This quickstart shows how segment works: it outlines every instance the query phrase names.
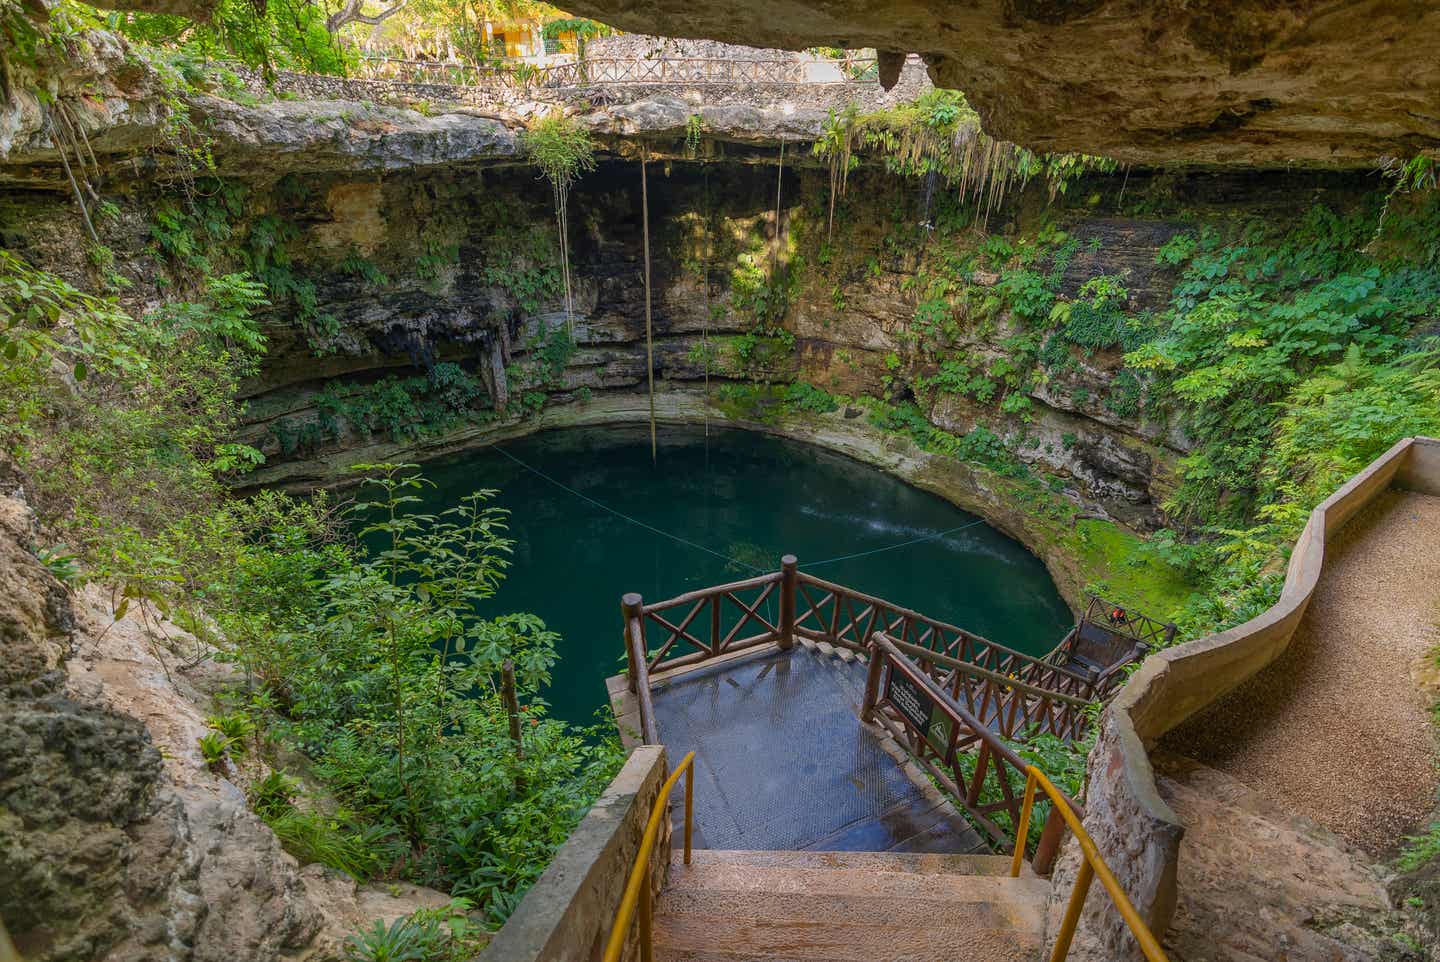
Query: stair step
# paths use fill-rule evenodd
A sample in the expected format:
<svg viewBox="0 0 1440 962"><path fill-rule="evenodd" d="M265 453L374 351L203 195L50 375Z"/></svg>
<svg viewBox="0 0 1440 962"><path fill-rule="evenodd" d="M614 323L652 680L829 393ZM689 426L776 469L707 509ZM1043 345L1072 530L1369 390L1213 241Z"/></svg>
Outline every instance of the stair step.
<svg viewBox="0 0 1440 962"><path fill-rule="evenodd" d="M975 926L967 920L956 922L932 918L925 926L895 925L831 917L820 904L810 919L759 920L721 915L662 916L657 918L654 939L657 959L681 962L791 959L807 962L877 962L1031 962L1040 952L1042 938L1040 925L1024 930L1009 928L989 929Z"/></svg>
<svg viewBox="0 0 1440 962"><path fill-rule="evenodd" d="M1021 901L1032 898L1042 903L1050 890L1048 880L1031 877L1013 878L988 875L928 874L875 868L769 867L738 863L672 865L667 891L709 891L761 896L793 893L812 896L860 896L875 900L898 899L941 900L959 904L1007 899Z"/></svg>
<svg viewBox="0 0 1440 962"><path fill-rule="evenodd" d="M694 849L692 853L692 865L742 865L760 868L796 868L861 869L922 874L940 874L986 876L1008 876L1011 860L1007 855L846 851L765 851ZM683 854L677 849L675 856L676 863L683 863ZM1029 864L1022 866L1022 872L1029 874Z"/></svg>
<svg viewBox="0 0 1440 962"><path fill-rule="evenodd" d="M987 929L1042 929L1048 887L1006 880L1001 883L979 900L958 901L941 892L935 898L891 897L878 893L836 895L811 892L742 892L676 888L664 892L657 909L668 917L720 916L758 922L780 922L821 918L856 924L864 922L907 928L925 928L941 920L946 924L960 924Z"/></svg>

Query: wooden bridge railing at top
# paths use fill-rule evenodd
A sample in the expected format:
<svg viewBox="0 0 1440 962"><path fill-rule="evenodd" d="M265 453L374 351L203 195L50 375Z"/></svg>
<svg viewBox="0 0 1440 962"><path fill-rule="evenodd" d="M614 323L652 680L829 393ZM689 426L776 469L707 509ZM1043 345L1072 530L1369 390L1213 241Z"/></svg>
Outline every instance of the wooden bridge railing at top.
<svg viewBox="0 0 1440 962"><path fill-rule="evenodd" d="M746 86L758 84L804 86L866 82L873 79L873 58L838 61L809 61L789 59L661 58L590 58L550 64L533 64L525 62L476 64L458 61L433 61L372 57L363 59L359 73L365 79L393 79L411 83L431 83L448 86L491 87L509 90L554 89L607 85L638 85L653 84ZM816 76L811 68L817 66L835 68L834 80Z"/></svg>

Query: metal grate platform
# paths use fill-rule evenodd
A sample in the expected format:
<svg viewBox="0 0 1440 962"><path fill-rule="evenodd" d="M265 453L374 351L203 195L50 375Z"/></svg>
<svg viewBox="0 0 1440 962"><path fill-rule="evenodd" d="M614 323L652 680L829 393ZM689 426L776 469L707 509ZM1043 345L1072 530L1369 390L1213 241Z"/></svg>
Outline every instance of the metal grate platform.
<svg viewBox="0 0 1440 962"><path fill-rule="evenodd" d="M798 646L788 652L772 650L689 672L655 685L653 694L659 732L673 758L695 750L695 845L713 849L899 851L959 853L989 851L976 831L946 803L936 803L915 784L858 719L866 672L864 665L847 663Z"/></svg>

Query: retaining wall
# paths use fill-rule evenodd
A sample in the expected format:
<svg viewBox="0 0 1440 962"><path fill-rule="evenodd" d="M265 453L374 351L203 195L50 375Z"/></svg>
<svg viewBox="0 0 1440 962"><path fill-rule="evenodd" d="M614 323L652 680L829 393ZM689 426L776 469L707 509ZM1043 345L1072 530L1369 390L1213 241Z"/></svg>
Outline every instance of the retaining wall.
<svg viewBox="0 0 1440 962"><path fill-rule="evenodd" d="M1307 608L1323 570L1327 540L1347 521L1390 486L1440 496L1440 440L1418 437L1400 441L1314 509L1293 550L1280 599L1261 615L1232 629L1192 641L1150 656L1117 696L1105 714L1091 759L1086 826L1121 883L1157 936L1167 930L1177 903L1176 877L1184 826L1158 793L1148 752L1164 734L1215 702L1275 660L1287 647ZM1144 958L1108 899L1091 891L1078 942L1102 953L1094 957L1118 961ZM1068 897L1067 879L1057 876L1056 898Z"/></svg>
<svg viewBox="0 0 1440 962"><path fill-rule="evenodd" d="M561 848L550 865L479 957L479 962L599 962L642 836L657 794L669 771L663 746L641 746L632 752L624 766ZM671 857L670 820L665 818L651 861L652 889L657 893L663 885ZM638 959L638 947L633 933L621 960Z"/></svg>

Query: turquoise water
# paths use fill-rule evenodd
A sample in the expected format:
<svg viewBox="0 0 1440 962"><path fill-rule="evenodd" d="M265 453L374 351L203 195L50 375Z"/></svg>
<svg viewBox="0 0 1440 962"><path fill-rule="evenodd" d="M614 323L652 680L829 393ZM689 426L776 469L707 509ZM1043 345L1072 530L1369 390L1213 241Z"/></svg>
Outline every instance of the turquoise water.
<svg viewBox="0 0 1440 962"><path fill-rule="evenodd" d="M606 701L603 679L621 668L620 596L634 590L651 602L702 587L778 569L782 553L796 554L804 570L955 624L1029 653L1043 653L1059 641L1072 619L1042 563L1021 545L946 501L853 460L807 445L744 431L677 428L662 427L658 465L652 465L647 428L627 426L557 430L500 445L534 471L490 448L426 465L425 474L439 486L427 496L429 510L444 508L476 488L499 488L496 503L512 511L510 535L517 541L508 577L486 612L532 611L561 635L559 660L548 696L555 715L575 722L590 723ZM848 560L819 563L964 527L946 536ZM687 546L605 511L580 494L651 527L710 549ZM536 475L535 470L576 491L576 495Z"/></svg>

